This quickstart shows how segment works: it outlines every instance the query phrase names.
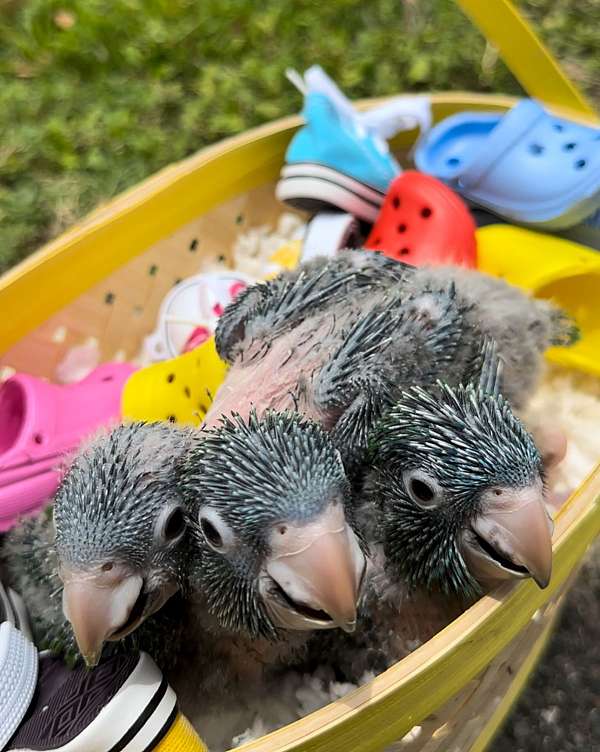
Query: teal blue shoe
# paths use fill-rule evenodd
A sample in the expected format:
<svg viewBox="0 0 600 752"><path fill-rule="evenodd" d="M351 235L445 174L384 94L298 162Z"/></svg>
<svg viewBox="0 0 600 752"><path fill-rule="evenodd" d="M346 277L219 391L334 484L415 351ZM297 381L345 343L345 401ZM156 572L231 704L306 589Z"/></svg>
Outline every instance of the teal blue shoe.
<svg viewBox="0 0 600 752"><path fill-rule="evenodd" d="M319 67L313 66L302 78L293 72L289 78L305 95L303 115L307 123L293 137L286 154L286 163L276 190L277 198L293 206L316 213L323 210L340 210L372 223L376 219L389 184L402 170L391 154L383 133L387 137L398 130L423 125L429 111L429 102L424 98L399 98L381 109L383 118L356 112L349 101Z"/></svg>

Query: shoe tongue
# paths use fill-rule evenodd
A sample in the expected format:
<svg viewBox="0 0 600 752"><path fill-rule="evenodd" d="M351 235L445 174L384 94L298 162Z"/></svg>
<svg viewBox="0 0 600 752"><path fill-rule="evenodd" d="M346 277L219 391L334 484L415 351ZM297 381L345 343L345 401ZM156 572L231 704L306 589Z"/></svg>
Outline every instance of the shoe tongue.
<svg viewBox="0 0 600 752"><path fill-rule="evenodd" d="M354 122L358 121L357 114L351 102L343 93L336 84L325 72L320 66L315 65L309 68L304 75L304 80L309 93L318 93L327 97L338 114L344 119Z"/></svg>

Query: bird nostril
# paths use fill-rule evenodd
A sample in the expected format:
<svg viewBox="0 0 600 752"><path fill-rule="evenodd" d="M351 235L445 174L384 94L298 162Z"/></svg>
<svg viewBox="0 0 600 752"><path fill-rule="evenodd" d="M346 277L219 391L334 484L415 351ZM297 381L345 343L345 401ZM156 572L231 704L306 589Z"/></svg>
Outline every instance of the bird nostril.
<svg viewBox="0 0 600 752"><path fill-rule="evenodd" d="M287 527L284 525L283 525L278 528L279 535L285 535L287 531Z"/></svg>
<svg viewBox="0 0 600 752"><path fill-rule="evenodd" d="M103 564L101 568L103 572L108 572L112 570L114 565L110 562L106 562L108 563Z"/></svg>
<svg viewBox="0 0 600 752"><path fill-rule="evenodd" d="M499 489L494 489L494 494L497 496L501 496L503 492Z"/></svg>

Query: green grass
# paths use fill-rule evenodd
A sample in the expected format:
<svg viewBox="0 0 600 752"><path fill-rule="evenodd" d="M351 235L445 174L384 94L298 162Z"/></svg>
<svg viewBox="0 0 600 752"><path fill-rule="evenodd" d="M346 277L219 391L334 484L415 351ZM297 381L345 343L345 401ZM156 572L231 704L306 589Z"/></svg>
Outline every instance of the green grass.
<svg viewBox="0 0 600 752"><path fill-rule="evenodd" d="M302 98L284 78L285 67L305 68L319 61L351 97L439 89L520 92L507 70L450 0L279 0L64 0L0 0L0 270L6 269L101 202L166 165L214 141L260 123L299 110ZM594 96L600 96L600 2L596 0L530 0L522 5L541 27L544 36L572 74Z"/></svg>

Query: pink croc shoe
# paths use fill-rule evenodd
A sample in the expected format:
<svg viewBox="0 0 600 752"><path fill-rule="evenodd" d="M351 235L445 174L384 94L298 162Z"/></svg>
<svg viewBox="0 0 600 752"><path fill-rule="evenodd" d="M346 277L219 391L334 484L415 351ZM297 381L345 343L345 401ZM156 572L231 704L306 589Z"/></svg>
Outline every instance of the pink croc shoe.
<svg viewBox="0 0 600 752"><path fill-rule="evenodd" d="M20 515L36 511L55 491L60 480L63 457L97 428L119 418L121 414L121 396L125 382L136 369L125 362L101 365L80 382L69 385L56 385L26 374L17 374L0 385L0 531L9 529Z"/></svg>

